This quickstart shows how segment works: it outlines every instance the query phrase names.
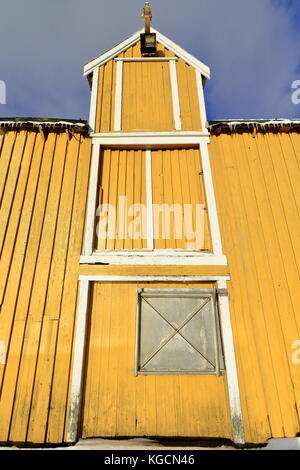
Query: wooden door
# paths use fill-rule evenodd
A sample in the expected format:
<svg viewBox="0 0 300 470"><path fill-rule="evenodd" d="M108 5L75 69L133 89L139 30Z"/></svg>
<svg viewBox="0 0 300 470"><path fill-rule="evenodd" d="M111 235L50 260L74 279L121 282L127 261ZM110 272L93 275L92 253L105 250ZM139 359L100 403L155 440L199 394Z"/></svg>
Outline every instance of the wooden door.
<svg viewBox="0 0 300 470"><path fill-rule="evenodd" d="M216 437L231 438L231 430L226 385L226 376L225 372L218 376L211 374L206 375L192 374L135 374L137 292L139 288L211 288L212 284L168 284L148 283L144 284L130 283L97 283L93 284L90 302L90 332L87 350L85 387L82 422L82 437L149 436Z"/></svg>

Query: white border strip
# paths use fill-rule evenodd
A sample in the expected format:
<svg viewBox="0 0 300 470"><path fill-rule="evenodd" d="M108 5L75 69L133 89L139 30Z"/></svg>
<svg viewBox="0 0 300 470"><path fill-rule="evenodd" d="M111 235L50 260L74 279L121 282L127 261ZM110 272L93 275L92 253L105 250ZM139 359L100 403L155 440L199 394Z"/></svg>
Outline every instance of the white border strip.
<svg viewBox="0 0 300 470"><path fill-rule="evenodd" d="M94 143L93 146L92 158L90 171L89 188L87 206L86 224L85 231L85 235L84 248L83 253L88 256L92 255L93 249L93 244L95 224L95 215L96 205L97 189L100 155L100 143Z"/></svg>
<svg viewBox="0 0 300 470"><path fill-rule="evenodd" d="M198 92L199 103L200 115L202 131L206 130L207 123L207 119L205 103L203 85L201 72L198 70L195 71L196 75L196 80Z"/></svg>
<svg viewBox="0 0 300 470"><path fill-rule="evenodd" d="M80 281L79 288L79 297L77 318L74 350L73 367L71 385L71 394L70 413L67 434L67 442L73 443L77 440L78 428L78 424L80 409L82 382L84 355L86 333L87 317L88 304L89 282L86 278Z"/></svg>
<svg viewBox="0 0 300 470"><path fill-rule="evenodd" d="M181 130L182 128L180 112L180 106L179 97L178 86L177 73L176 64L175 60L170 60L169 64L170 72L171 89L172 93L173 111L174 123L176 131L177 130Z"/></svg>
<svg viewBox="0 0 300 470"><path fill-rule="evenodd" d="M202 134L202 136L197 135L195 136L184 135L180 136L180 135L175 136L170 133L169 135L149 135L149 136L141 134L139 135L135 134L130 136L130 134L117 136L93 135L93 143L97 143L97 141L103 145L110 147L119 146L133 146L137 145L143 147L151 147L151 148L159 146L178 146L182 145L186 146L193 145L198 146L203 138L209 138L209 133Z"/></svg>
<svg viewBox="0 0 300 470"><path fill-rule="evenodd" d="M117 139L126 139L127 137L131 138L136 137L151 137L155 138L160 137L169 137L174 139L184 137L190 137L194 138L196 137L201 138L211 136L208 130L203 131L181 131L159 132L155 131L149 132L121 132L95 133L91 136L94 138L103 138L107 137ZM200 144L200 139L199 142Z"/></svg>
<svg viewBox="0 0 300 470"><path fill-rule="evenodd" d="M147 250L154 250L154 237L153 214L153 206L152 183L152 163L151 150L146 150L145 154L146 162L146 180L147 214Z"/></svg>
<svg viewBox="0 0 300 470"><path fill-rule="evenodd" d="M222 333L227 378L229 399L232 427L233 440L236 444L243 445L245 442L243 421L240 398L237 370L235 355L234 344L230 315L229 301L227 296L219 296L219 300L220 318ZM222 279L217 282L218 289L226 289L227 287L226 280Z"/></svg>
<svg viewBox="0 0 300 470"><path fill-rule="evenodd" d="M222 255L222 245L219 224L217 210L216 206L215 195L212 177L208 149L207 141L203 139L200 144L200 156L202 163L203 175L207 201L210 227L213 249L214 254L218 256Z"/></svg>
<svg viewBox="0 0 300 470"><path fill-rule="evenodd" d="M171 275L167 276L151 275L113 275L79 275L79 280L81 281L86 280L91 281L114 282L146 282L150 281L165 282L182 282L205 281L213 281L230 280L230 276L183 276Z"/></svg>
<svg viewBox="0 0 300 470"><path fill-rule="evenodd" d="M178 61L178 58L176 57L127 57L123 58L117 58L113 59L116 61L131 62L155 62L174 61Z"/></svg>
<svg viewBox="0 0 300 470"><path fill-rule="evenodd" d="M84 76L88 75L92 72L95 67L100 66L104 64L115 57L128 48L132 46L140 40L140 34L144 32L144 29L141 29L125 40L103 54L99 56L85 65L83 69L84 73L83 72Z"/></svg>
<svg viewBox="0 0 300 470"><path fill-rule="evenodd" d="M115 131L119 131L121 130L122 122L122 103L123 81L123 63L122 61L118 61L116 65L116 79L115 100L115 108L114 125L114 129Z"/></svg>
<svg viewBox="0 0 300 470"><path fill-rule="evenodd" d="M96 68L93 72L92 88L91 93L90 109L89 118L89 130L90 134L93 132L95 132L96 122L97 99L98 95L98 90L99 72L99 68Z"/></svg>

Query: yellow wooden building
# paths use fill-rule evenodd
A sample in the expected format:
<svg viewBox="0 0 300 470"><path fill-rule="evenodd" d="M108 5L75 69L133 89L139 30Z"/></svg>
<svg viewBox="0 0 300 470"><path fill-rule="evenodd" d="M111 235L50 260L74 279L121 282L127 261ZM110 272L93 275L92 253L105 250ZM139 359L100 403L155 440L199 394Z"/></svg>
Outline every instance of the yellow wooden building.
<svg viewBox="0 0 300 470"><path fill-rule="evenodd" d="M204 86L211 73L208 67L150 26L145 5L146 27L83 67L91 87L90 122L28 119L1 119L0 128L0 443L20 445L73 443L79 438L140 436L228 439L239 445L266 442L269 438L294 437L300 432L300 390L299 187L300 121L206 121Z"/></svg>

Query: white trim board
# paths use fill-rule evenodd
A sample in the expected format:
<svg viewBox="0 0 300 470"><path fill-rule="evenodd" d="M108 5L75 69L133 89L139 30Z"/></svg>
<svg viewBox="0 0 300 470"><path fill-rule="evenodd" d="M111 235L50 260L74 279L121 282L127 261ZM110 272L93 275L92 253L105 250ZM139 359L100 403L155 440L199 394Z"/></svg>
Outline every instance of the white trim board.
<svg viewBox="0 0 300 470"><path fill-rule="evenodd" d="M98 181L98 177L100 158L100 144L93 144L93 148L91 165L90 169L89 184L86 219L85 234L83 251L85 255L91 255L93 251L93 245L95 225L95 220L96 204Z"/></svg>
<svg viewBox="0 0 300 470"><path fill-rule="evenodd" d="M119 131L121 130L122 122L122 106L123 84L123 63L124 62L120 61L116 63L116 79L115 96L114 125L114 129L115 131Z"/></svg>
<svg viewBox="0 0 300 470"><path fill-rule="evenodd" d="M92 136L93 140L93 144L99 143L108 147L125 146L140 146L146 148L153 148L161 146L178 146L182 145L187 146L192 145L199 146L203 139L209 139L209 134L207 133L197 134L199 135L182 134L172 135L172 133L166 134L148 134L143 133L125 134L120 133L119 135L111 135L113 134L104 135L95 134Z"/></svg>
<svg viewBox="0 0 300 470"><path fill-rule="evenodd" d="M245 443L243 419L242 414L239 388L237 370L231 322L230 313L229 301L227 296L219 296L220 325L221 325L223 345L227 378L229 403L230 407L233 440L237 444L242 445ZM224 279L218 281L217 284L218 289L227 289L227 284Z"/></svg>
<svg viewBox="0 0 300 470"><path fill-rule="evenodd" d="M82 380L83 372L84 354L86 335L87 316L88 308L89 280L85 279L80 281L79 286L79 294L78 309L76 323L76 327L74 351L71 385L70 412L67 431L67 442L71 443L76 442L78 435L78 425L80 410L81 400Z"/></svg>
<svg viewBox="0 0 300 470"><path fill-rule="evenodd" d="M100 68L96 68L93 72L92 87L90 104L89 123L89 134L93 133L95 131L96 121L97 100L98 94L99 69Z"/></svg>
<svg viewBox="0 0 300 470"><path fill-rule="evenodd" d="M84 76L88 75L96 68L104 64L110 60L114 58L122 52L130 47L140 40L140 34L144 32L144 28L135 33L131 36L111 49L88 63L84 67ZM200 71L206 78L210 79L210 71L209 67L190 54L175 43L163 35L153 28L151 28L151 32L156 33L157 38L157 42L161 44L167 48L171 51L177 56L182 59L190 65L194 67Z"/></svg>
<svg viewBox="0 0 300 470"><path fill-rule="evenodd" d="M173 61L178 61L178 58L176 57L125 57L123 58L117 58L113 59L117 62L117 61L128 62L163 62L168 61L166 62Z"/></svg>
<svg viewBox="0 0 300 470"><path fill-rule="evenodd" d="M152 159L151 150L146 150L145 154L146 162L146 191L147 213L147 246L148 250L153 250L154 246L154 231L153 208L153 204L152 181Z"/></svg>
<svg viewBox="0 0 300 470"><path fill-rule="evenodd" d="M210 229L211 236L213 248L213 251L216 256L221 256L223 252L222 249L222 244L217 210L213 183L211 171L210 161L207 142L201 141L200 146L200 156L202 164L203 176L208 210Z"/></svg>
<svg viewBox="0 0 300 470"><path fill-rule="evenodd" d="M201 73L197 70L195 71L196 75L196 81L198 93L199 106L201 123L202 131L206 130L207 124L207 119L205 101L204 96L204 92Z"/></svg>
<svg viewBox="0 0 300 470"><path fill-rule="evenodd" d="M81 281L86 280L90 281L113 282L146 282L150 281L157 282L189 282L202 281L209 282L211 281L230 280L230 276L192 276L188 275L184 276L168 275L170 276L148 275L90 275L80 275L78 279Z"/></svg>
<svg viewBox="0 0 300 470"><path fill-rule="evenodd" d="M176 130L181 130L182 128L181 119L180 104L178 86L177 73L176 62L173 60L169 62L170 78L171 86L172 98L173 112L174 126Z"/></svg>

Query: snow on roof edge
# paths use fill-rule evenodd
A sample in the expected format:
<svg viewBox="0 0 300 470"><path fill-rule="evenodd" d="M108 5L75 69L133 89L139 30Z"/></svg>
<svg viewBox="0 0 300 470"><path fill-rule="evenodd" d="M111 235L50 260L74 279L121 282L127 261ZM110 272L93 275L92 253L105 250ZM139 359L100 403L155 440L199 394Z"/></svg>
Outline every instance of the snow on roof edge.
<svg viewBox="0 0 300 470"><path fill-rule="evenodd" d="M298 129L300 126L300 119L289 119L284 118L280 119L249 119L245 120L241 119L229 120L223 120L209 121L208 126L208 130L213 131L219 130L221 132L223 128L233 132L243 129L249 130L270 130L274 128L285 130L297 127Z"/></svg>

